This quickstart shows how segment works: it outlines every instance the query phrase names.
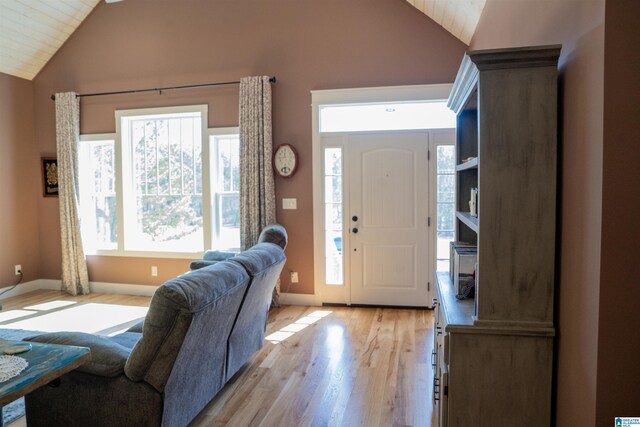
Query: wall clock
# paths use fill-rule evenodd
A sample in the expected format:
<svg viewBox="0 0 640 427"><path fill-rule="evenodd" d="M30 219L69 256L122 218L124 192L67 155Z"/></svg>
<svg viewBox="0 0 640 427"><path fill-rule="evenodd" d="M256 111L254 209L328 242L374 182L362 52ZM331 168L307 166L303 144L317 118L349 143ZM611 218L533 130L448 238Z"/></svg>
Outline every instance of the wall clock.
<svg viewBox="0 0 640 427"><path fill-rule="evenodd" d="M276 172L279 176L286 178L291 177L296 171L298 163L298 155L295 149L290 144L281 144L276 149L273 156L273 165Z"/></svg>

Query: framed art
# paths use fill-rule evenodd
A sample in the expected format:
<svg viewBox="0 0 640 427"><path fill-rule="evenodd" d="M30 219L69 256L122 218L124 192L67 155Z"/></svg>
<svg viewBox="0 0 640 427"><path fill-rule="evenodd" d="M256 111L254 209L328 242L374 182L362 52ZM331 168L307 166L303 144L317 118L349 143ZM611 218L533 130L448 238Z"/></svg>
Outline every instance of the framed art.
<svg viewBox="0 0 640 427"><path fill-rule="evenodd" d="M57 158L53 157L42 157L41 160L42 169L43 189L43 197L58 197L58 181Z"/></svg>

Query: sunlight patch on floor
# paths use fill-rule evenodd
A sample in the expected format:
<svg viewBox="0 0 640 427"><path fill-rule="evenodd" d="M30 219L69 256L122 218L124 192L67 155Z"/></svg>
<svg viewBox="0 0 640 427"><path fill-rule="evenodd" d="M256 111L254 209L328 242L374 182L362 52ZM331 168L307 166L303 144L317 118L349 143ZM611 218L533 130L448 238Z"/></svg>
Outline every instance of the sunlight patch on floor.
<svg viewBox="0 0 640 427"><path fill-rule="evenodd" d="M40 312L37 317L13 322L4 323L3 326L9 328L35 330L47 332L68 331L95 333L120 325L144 319L149 307L109 304L90 303L82 304L44 314Z"/></svg>
<svg viewBox="0 0 640 427"><path fill-rule="evenodd" d="M33 311L21 310L10 310L8 311L1 311L0 314L0 322L3 322L17 319L29 316L36 314L37 313Z"/></svg>
<svg viewBox="0 0 640 427"><path fill-rule="evenodd" d="M55 309L65 307L76 304L78 303L76 301L72 301L56 300L57 301L52 301L35 305L24 307L25 310L31 310L46 311Z"/></svg>
<svg viewBox="0 0 640 427"><path fill-rule="evenodd" d="M297 320L266 337L267 340L274 344L279 343L294 335L296 333L304 329L308 326L316 322L332 313L332 311L322 310L317 310L312 313Z"/></svg>

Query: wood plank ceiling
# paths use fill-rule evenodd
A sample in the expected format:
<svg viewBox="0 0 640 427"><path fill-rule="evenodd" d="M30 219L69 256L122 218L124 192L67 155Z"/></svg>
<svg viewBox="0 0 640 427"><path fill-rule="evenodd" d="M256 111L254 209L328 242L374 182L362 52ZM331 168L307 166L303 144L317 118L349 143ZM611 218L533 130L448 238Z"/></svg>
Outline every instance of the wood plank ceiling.
<svg viewBox="0 0 640 427"><path fill-rule="evenodd" d="M100 0L0 0L0 72L30 80L34 78L38 73L94 8Z"/></svg>
<svg viewBox="0 0 640 427"><path fill-rule="evenodd" d="M43 67L101 0L0 0L0 72L30 80L34 78ZM486 0L406 0L456 37L468 45L475 30ZM119 0L107 0L108 3Z"/></svg>
<svg viewBox="0 0 640 427"><path fill-rule="evenodd" d="M458 39L469 45L478 23L481 14L487 0L406 0L411 4L444 28Z"/></svg>

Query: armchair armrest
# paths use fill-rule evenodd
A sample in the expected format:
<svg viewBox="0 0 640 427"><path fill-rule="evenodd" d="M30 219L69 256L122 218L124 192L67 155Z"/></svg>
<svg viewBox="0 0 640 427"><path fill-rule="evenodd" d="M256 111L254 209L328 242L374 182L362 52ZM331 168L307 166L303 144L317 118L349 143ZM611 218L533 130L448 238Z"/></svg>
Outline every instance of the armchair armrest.
<svg viewBox="0 0 640 427"><path fill-rule="evenodd" d="M33 336L25 339L25 341L29 341L54 344L87 347L91 349L91 361L77 368L78 371L94 375L105 377L116 377L123 374L125 364L130 352L130 350L106 337L85 333L77 332L56 332Z"/></svg>
<svg viewBox="0 0 640 427"><path fill-rule="evenodd" d="M259 236L258 243L266 242L276 244L280 246L283 250L286 248L288 241L288 236L286 231L284 227L278 224L272 224L266 226L261 232Z"/></svg>

